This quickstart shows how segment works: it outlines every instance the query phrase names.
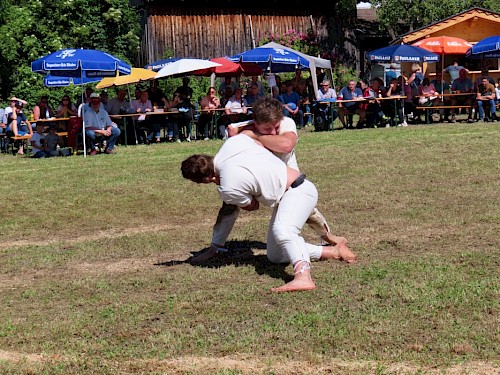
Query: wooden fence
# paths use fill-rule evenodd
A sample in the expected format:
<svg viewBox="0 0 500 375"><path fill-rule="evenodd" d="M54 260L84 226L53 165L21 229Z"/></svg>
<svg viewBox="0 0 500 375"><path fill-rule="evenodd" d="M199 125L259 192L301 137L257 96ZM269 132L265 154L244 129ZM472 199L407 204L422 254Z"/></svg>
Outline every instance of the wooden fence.
<svg viewBox="0 0 500 375"><path fill-rule="evenodd" d="M282 33L292 29L305 34L310 28L317 33L319 37L327 37L327 30L324 18L320 15L314 15L296 10L290 14L284 14L282 10L274 10L251 14L244 14L235 10L227 11L216 9L195 10L191 9L160 9L154 8L149 10L143 36L142 47L139 64L142 65L165 57L166 52L171 53L172 57L179 57L210 58L233 55L258 46L260 40L269 32Z"/></svg>

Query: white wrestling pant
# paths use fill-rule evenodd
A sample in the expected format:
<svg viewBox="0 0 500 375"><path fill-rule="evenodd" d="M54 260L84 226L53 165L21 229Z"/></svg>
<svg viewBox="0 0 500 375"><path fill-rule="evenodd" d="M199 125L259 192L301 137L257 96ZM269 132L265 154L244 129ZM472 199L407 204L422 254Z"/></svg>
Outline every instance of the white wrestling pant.
<svg viewBox="0 0 500 375"><path fill-rule="evenodd" d="M321 256L322 250L322 246L308 244L300 235L301 230L317 204L318 197L318 193L316 188L312 182L305 180L302 184L295 188L290 188L286 191L277 207L275 207L269 225L267 240L267 256L270 261L274 263L289 263L294 264L298 261L305 261L318 260Z"/></svg>

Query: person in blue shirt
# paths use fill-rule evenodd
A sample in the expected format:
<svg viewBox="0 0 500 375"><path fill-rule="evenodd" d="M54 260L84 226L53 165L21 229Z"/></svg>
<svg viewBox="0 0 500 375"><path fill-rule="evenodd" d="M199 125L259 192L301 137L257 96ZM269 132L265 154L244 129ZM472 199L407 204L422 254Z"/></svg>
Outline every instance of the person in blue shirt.
<svg viewBox="0 0 500 375"><path fill-rule="evenodd" d="M390 69L386 71L385 76L385 80L387 87L390 83L391 79L396 79L397 77L397 71L396 73L397 65L393 63L391 64L390 65Z"/></svg>
<svg viewBox="0 0 500 375"><path fill-rule="evenodd" d="M364 100L363 98L363 93L360 88L356 87L356 81L350 80L347 87L342 88L337 97L337 102L339 105L339 118L342 123L344 128L348 128L350 126L346 126L345 116L348 115L351 120L353 114L357 114L359 116L359 120L356 127L360 127L364 124L366 116L366 111L360 107L359 103ZM360 102L356 102L350 100L360 100ZM351 122L349 125L354 128ZM343 101L349 101L347 102L341 102Z"/></svg>
<svg viewBox="0 0 500 375"><path fill-rule="evenodd" d="M300 97L298 93L294 91L293 81L286 82L286 92L281 95L283 101L284 107L284 112L285 116L294 118L293 117L297 116L298 118L300 129L304 128L304 114L302 109L300 109Z"/></svg>
<svg viewBox="0 0 500 375"><path fill-rule="evenodd" d="M89 145L91 150L90 155L96 155L97 153L95 142L97 134L101 134L107 141L107 145L105 152L108 154L114 153L114 149L116 141L121 133L119 127L114 127L109 115L101 106L100 94L96 93L92 93L90 96L90 108L84 112L84 117L85 131L87 139L89 140Z"/></svg>

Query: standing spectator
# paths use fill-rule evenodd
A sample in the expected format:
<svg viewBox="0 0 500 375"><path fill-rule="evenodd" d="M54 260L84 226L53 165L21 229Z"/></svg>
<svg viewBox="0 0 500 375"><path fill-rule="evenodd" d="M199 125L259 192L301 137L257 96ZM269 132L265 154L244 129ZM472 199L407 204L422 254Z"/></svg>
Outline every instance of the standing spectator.
<svg viewBox="0 0 500 375"><path fill-rule="evenodd" d="M357 125L358 128L363 126L365 121L366 113L360 106L360 102L349 102L343 103L339 102L339 117L342 124L344 128L353 127L352 120L352 114L357 114L359 118ZM350 80L347 87L342 88L338 95L338 100L355 100L364 98L361 89L356 87L356 81ZM346 124L345 116L347 115L349 119L349 124Z"/></svg>
<svg viewBox="0 0 500 375"><path fill-rule="evenodd" d="M182 86L179 86L175 91L175 93L179 93L182 100L182 101L186 101L190 103L193 94L193 90L189 85L189 77L183 77L182 80Z"/></svg>
<svg viewBox="0 0 500 375"><path fill-rule="evenodd" d="M458 65L458 62L454 60L453 64L450 65L444 69L450 76L450 83L452 83L457 79L459 78L459 73L461 69L466 69L462 66Z"/></svg>
<svg viewBox="0 0 500 375"><path fill-rule="evenodd" d="M390 84L391 79L397 79L397 75L396 68L397 70L397 65L391 62L389 70L386 71L385 76L385 82L387 86Z"/></svg>
<svg viewBox="0 0 500 375"><path fill-rule="evenodd" d="M201 109L202 111L198 120L198 129L199 133L203 128L203 134L204 140L209 140L209 135L208 126L213 118L214 110L220 108L220 99L216 95L216 91L214 87L210 87L208 91L206 96L202 98L201 103Z"/></svg>
<svg viewBox="0 0 500 375"><path fill-rule="evenodd" d="M107 146L105 151L108 155L114 153L115 143L121 133L118 127L114 127L108 113L101 107L100 96L98 93L92 93L90 97L90 109L84 112L84 116L85 130L86 136L89 141L90 151L91 149L90 155L96 155L98 152L95 142L97 135L102 135L107 141Z"/></svg>
<svg viewBox="0 0 500 375"><path fill-rule="evenodd" d="M487 77L483 77L481 84L478 85L476 92L476 97L479 115L480 120L487 122L488 120L488 116L485 116L484 106L486 105L490 107L491 120L497 120L496 115L495 91L495 87L489 81Z"/></svg>
<svg viewBox="0 0 500 375"><path fill-rule="evenodd" d="M30 141L32 149L32 154L33 158L41 158L50 157L51 155L47 146L45 136L43 132L44 128L43 126L36 126L36 132L31 136Z"/></svg>
<svg viewBox="0 0 500 375"><path fill-rule="evenodd" d="M232 95L238 86L236 82L232 81L232 78L230 77L225 77L223 82L219 85L218 93L221 97L224 96L227 87L231 87L231 95Z"/></svg>
<svg viewBox="0 0 500 375"><path fill-rule="evenodd" d="M284 108L284 112L285 116L293 118L294 116L298 116L299 125L301 129L304 128L304 114L300 107L300 97L297 92L294 91L293 81L289 81L286 83L287 91L281 95L283 100Z"/></svg>

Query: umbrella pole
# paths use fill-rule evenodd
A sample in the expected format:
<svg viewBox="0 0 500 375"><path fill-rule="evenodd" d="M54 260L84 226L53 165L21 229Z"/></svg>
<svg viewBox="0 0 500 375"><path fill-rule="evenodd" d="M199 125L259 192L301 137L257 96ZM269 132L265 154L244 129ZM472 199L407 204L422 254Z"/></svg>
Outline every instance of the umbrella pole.
<svg viewBox="0 0 500 375"><path fill-rule="evenodd" d="M127 88L129 99L130 106L132 109L132 100L130 90L130 86L131 85L127 84ZM132 118L132 123L134 130L135 140L137 146L138 143L136 130L134 118ZM127 135L126 126L125 129L125 142L127 145ZM125 118L124 123L126 120Z"/></svg>
<svg viewBox="0 0 500 375"><path fill-rule="evenodd" d="M86 137L85 126L84 115L85 109L84 111L85 104L85 100L84 92L85 94L84 85L82 85L82 105L81 109L82 123L82 129L83 145L84 157L85 159L87 155L86 148ZM83 72L81 78L83 83Z"/></svg>

